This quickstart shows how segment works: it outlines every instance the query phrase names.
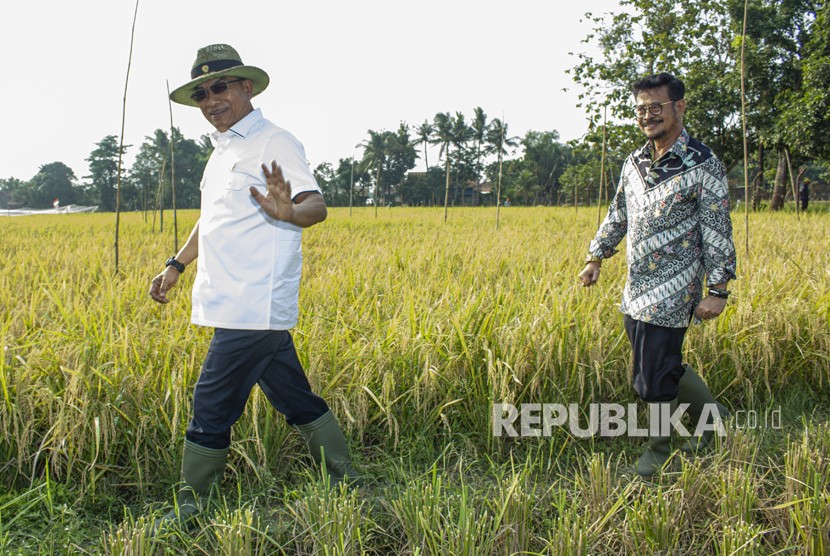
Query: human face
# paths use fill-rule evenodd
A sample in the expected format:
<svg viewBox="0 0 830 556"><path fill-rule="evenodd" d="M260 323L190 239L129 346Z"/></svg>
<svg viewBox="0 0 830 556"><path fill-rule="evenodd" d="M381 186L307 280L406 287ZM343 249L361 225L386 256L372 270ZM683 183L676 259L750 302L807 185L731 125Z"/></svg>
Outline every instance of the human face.
<svg viewBox="0 0 830 556"><path fill-rule="evenodd" d="M649 110L645 110L645 114L637 116L638 125L647 138L659 144L667 142L673 143L680 134L683 126L682 120L686 105L683 99L672 102L669 96L667 85L656 89L644 90L637 93L636 102L636 107L646 107L657 104L662 105L662 112L658 115L653 115Z"/></svg>
<svg viewBox="0 0 830 556"><path fill-rule="evenodd" d="M252 92L252 84L250 80L233 81L238 78L230 76L207 81L195 88L207 91L207 97L198 103L198 105L206 119L220 132L225 132L254 109L251 104ZM209 87L221 81L230 83L225 91L217 94L211 91Z"/></svg>

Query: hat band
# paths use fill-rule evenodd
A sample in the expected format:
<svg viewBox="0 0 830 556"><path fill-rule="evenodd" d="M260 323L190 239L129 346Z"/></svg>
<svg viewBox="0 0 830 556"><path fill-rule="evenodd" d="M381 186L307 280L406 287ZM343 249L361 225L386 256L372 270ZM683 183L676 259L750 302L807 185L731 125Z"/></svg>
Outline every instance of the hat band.
<svg viewBox="0 0 830 556"><path fill-rule="evenodd" d="M241 61L237 60L218 60L192 67L191 78L194 79L200 76L243 65Z"/></svg>

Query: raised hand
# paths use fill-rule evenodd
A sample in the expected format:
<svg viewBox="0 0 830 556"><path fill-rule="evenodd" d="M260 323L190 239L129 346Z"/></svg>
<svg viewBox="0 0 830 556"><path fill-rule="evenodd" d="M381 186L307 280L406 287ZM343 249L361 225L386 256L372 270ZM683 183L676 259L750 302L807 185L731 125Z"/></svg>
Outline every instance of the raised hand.
<svg viewBox="0 0 830 556"><path fill-rule="evenodd" d="M262 169L266 179L267 191L265 195L261 194L254 186L249 188L251 194L269 216L278 220L289 222L293 222L295 214L294 205L291 198L291 191L290 182L285 180L280 166L274 161L272 161L270 170L266 164L262 164Z"/></svg>

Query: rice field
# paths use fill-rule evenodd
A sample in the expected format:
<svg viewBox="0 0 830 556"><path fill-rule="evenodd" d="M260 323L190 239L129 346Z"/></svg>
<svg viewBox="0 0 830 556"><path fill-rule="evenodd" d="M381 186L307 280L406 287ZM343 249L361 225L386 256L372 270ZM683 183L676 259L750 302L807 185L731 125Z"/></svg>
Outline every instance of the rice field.
<svg viewBox="0 0 830 556"><path fill-rule="evenodd" d="M690 329L685 346L686 359L742 420L731 423L728 436L707 454L693 459L675 458L670 468L649 483L625 473L639 455L642 439L573 436L565 426L537 438L494 437L491 411L494 403L626 404L637 402L628 380L629 348L617 309L626 271L622 254L604 264L599 286L584 290L575 279L597 224L597 208L503 208L498 231L493 208L453 208L445 225L442 209L360 209L330 209L328 221L305 231L301 318L293 337L314 389L325 397L343 425L358 467L373 481L365 493L326 489L299 437L256 389L235 431L221 501L192 531L151 537L146 524L171 507L191 395L212 331L189 325L191 269L185 273L168 306L154 304L147 295L150 281L174 249L170 223L161 234L137 212L121 216L121 274L113 275L114 214L63 215L0 219L0 342L0 553L49 555L252 554L409 554L413 555L604 554L830 554L830 236L830 212L750 214L750 259L745 256L743 214L733 214L740 265L727 310L719 319ZM197 218L195 211L179 214L180 244Z"/></svg>

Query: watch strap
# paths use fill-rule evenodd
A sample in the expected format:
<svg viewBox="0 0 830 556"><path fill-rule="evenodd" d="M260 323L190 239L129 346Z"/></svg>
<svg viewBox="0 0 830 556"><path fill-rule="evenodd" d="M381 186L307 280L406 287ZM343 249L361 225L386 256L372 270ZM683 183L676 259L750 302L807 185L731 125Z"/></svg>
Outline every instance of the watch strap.
<svg viewBox="0 0 830 556"><path fill-rule="evenodd" d="M172 266L180 273L183 273L185 269L185 265L175 259L175 257L171 257L166 260L165 267Z"/></svg>

